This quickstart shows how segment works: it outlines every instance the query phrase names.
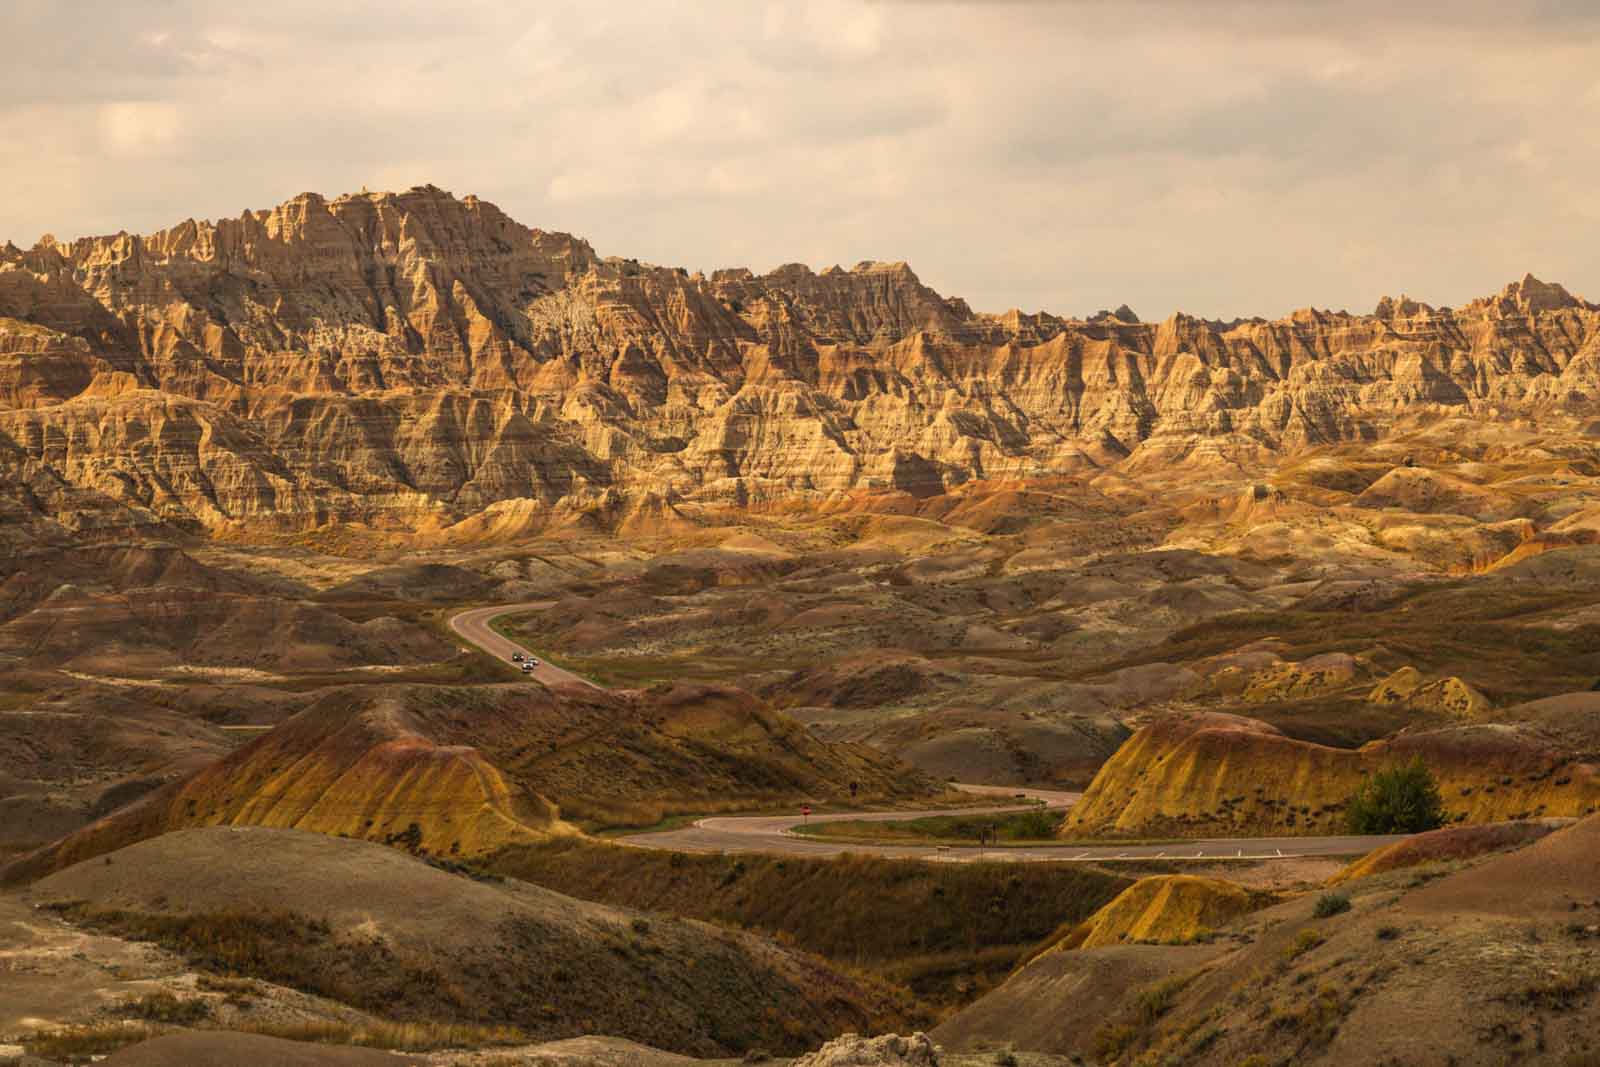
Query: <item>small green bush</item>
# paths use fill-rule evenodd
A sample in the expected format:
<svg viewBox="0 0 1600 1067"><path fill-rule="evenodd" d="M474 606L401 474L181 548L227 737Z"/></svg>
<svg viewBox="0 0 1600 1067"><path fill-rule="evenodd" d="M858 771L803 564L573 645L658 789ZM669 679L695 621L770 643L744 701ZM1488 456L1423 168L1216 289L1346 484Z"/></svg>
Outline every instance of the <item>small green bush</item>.
<svg viewBox="0 0 1600 1067"><path fill-rule="evenodd" d="M1351 798L1346 809L1346 824L1353 834L1417 833L1438 828L1444 823L1443 805L1436 779L1419 757L1407 764L1384 769L1369 777Z"/></svg>
<svg viewBox="0 0 1600 1067"><path fill-rule="evenodd" d="M1351 904L1349 897L1339 893L1324 893L1316 900L1313 913L1316 918L1327 918L1350 910Z"/></svg>
<svg viewBox="0 0 1600 1067"><path fill-rule="evenodd" d="M1053 838L1060 828L1061 818L1059 813L1046 810L1039 810L1012 817L1000 831L1002 836L1014 840L1043 840Z"/></svg>

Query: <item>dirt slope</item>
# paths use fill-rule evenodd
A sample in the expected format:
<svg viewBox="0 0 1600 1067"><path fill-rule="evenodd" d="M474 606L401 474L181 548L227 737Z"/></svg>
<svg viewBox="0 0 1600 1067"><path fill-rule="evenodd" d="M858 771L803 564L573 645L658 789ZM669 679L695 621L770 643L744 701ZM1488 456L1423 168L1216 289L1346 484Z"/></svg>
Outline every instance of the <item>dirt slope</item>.
<svg viewBox="0 0 1600 1067"><path fill-rule="evenodd" d="M1516 821L1475 826L1450 827L1421 834L1375 850L1353 862L1331 880L1329 884L1338 884L1394 870L1471 858L1492 852L1523 846L1553 832L1557 827L1555 820L1547 821Z"/></svg>
<svg viewBox="0 0 1600 1067"><path fill-rule="evenodd" d="M30 888L36 903L76 905L65 914L113 929L141 929L160 940L178 940L201 965L222 963L401 1020L435 1020L514 1025L541 1039L608 1032L679 1052L728 1055L753 1047L798 1050L844 1030L894 1024L894 1006L878 989L830 971L818 961L751 936L699 923L586 903L516 881L481 882L446 873L392 848L289 830L217 827L173 832L55 874Z"/></svg>
<svg viewBox="0 0 1600 1067"><path fill-rule="evenodd" d="M1600 1051L1600 961L1594 946L1600 934L1600 869L1593 860L1600 843L1600 818L1590 818L1524 847L1428 877L1404 870L1355 880L1343 886L1350 908L1319 908L1319 893L1308 893L1238 920L1219 931L1219 954L1197 963L1152 946L1171 966L1170 979L1134 988L1107 1014L1080 1015L1065 985L1051 987L1027 971L1073 953L1049 953L1004 986L1032 990L1031 998L976 1005L948 1025L967 1040L1002 1037L1004 1021L1020 1009L1059 1013L1063 1025L1028 1039L1054 1049L1092 1029L1091 1050L1100 1063L1267 1064L1404 1064L1422 1067L1516 1063L1583 1063Z"/></svg>
<svg viewBox="0 0 1600 1067"><path fill-rule="evenodd" d="M246 1063L253 1067L421 1067L426 1061L420 1058L371 1049L337 1047L249 1034L202 1031L167 1035L123 1049L100 1061L110 1067L237 1067Z"/></svg>

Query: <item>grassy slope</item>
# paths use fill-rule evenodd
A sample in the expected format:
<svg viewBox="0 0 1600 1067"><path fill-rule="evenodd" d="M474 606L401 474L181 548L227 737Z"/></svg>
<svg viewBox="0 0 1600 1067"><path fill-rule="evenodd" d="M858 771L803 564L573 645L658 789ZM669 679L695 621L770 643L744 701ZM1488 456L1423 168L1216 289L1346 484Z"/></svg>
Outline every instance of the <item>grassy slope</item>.
<svg viewBox="0 0 1600 1067"><path fill-rule="evenodd" d="M763 932L843 964L901 982L938 1008L960 1004L1000 981L1029 949L1065 923L1084 919L1131 883L1122 877L1079 865L936 864L851 857L831 860L760 855L730 857L653 851L568 840L543 846L510 848L489 861L492 870L574 896L610 904L666 912Z"/></svg>
<svg viewBox="0 0 1600 1067"><path fill-rule="evenodd" d="M829 820L795 828L795 832L812 837L858 841L887 841L896 843L977 844L980 832L991 832L1003 844L1059 844L1055 834L1061 823L1061 813L1039 810L1000 815L944 815L905 820Z"/></svg>
<svg viewBox="0 0 1600 1067"><path fill-rule="evenodd" d="M394 1021L505 1026L542 1040L605 1032L691 1055L737 1055L753 1047L793 1053L849 1029L864 1032L919 1025L926 1017L904 992L867 976L844 976L812 956L725 928L584 902L508 879L470 879L372 844L292 831L211 829L171 833L48 878L33 887L34 898L75 923L129 938L155 940L208 972L265 980L330 998Z"/></svg>

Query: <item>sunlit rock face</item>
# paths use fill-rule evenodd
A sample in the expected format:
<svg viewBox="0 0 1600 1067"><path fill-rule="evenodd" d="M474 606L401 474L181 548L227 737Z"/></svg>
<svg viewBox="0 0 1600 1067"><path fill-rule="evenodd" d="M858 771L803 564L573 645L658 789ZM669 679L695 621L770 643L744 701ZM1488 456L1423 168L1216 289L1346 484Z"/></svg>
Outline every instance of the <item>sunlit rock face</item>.
<svg viewBox="0 0 1600 1067"><path fill-rule="evenodd" d="M615 526L643 501L728 505L883 488L927 496L976 478L1027 478L1103 466L1236 472L1275 455L1329 442L1377 440L1402 420L1442 416L1581 418L1600 395L1600 309L1530 276L1462 309L1435 309L1406 297L1384 299L1371 316L1307 309L1277 321L1214 322L1182 315L1146 324L1126 308L1081 322L1045 314L981 314L924 286L905 263L696 274L599 255L580 238L523 227L490 204L428 186L397 194L301 195L275 208L215 222L188 221L163 232L0 247L0 515L44 537L167 526L212 534L296 530L345 521L413 531L523 530L585 514Z"/></svg>

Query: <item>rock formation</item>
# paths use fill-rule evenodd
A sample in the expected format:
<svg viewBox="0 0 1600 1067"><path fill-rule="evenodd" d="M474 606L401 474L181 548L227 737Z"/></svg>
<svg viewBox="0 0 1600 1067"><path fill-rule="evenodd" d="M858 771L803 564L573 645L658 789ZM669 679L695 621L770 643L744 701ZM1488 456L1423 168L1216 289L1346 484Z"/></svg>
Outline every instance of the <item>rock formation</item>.
<svg viewBox="0 0 1600 1067"><path fill-rule="evenodd" d="M301 195L273 209L158 232L0 246L0 524L38 539L161 528L240 536L350 522L461 538L508 537L580 520L612 527L643 514L655 520L686 504L733 504L879 488L929 495L974 478L1019 478L1117 463L1134 470L1180 464L1237 470L1257 458L1318 443L1378 439L1400 420L1442 415L1576 417L1600 394L1600 309L1531 276L1454 311L1388 298L1369 316L1306 309L1278 321L1213 322L1179 314L1152 325L1125 308L1081 322L1043 314L981 314L924 286L905 263L696 274L598 254L580 238L523 227L490 204L425 185L399 194Z"/></svg>
<svg viewBox="0 0 1600 1067"><path fill-rule="evenodd" d="M883 802L937 794L937 785L865 747L822 742L735 689L687 684L634 692L518 685L462 687L381 684L330 688L305 710L244 746L0 871L0 881L19 881L175 829L203 826L265 826L363 839L435 856L466 858L577 832L570 820L646 825L670 813L811 797L842 796L853 782L861 800Z"/></svg>
<svg viewBox="0 0 1600 1067"><path fill-rule="evenodd" d="M1229 881L1186 875L1154 875L1141 879L1099 910L1059 944L1058 949L1096 948L1126 943L1182 944L1206 938L1210 933L1235 918L1273 902L1272 896L1251 892Z"/></svg>
<svg viewBox="0 0 1600 1067"><path fill-rule="evenodd" d="M1292 739L1264 722L1228 714L1204 713L1158 720L1133 735L1100 770L1081 800L1070 809L1060 832L1070 838L1104 834L1204 836L1266 834L1323 834L1343 832L1345 806L1367 774L1420 757L1438 779L1447 820L1475 823L1539 817L1580 817L1600 810L1600 775L1594 767L1513 726L1484 724L1400 734L1353 749L1335 748Z"/></svg>

